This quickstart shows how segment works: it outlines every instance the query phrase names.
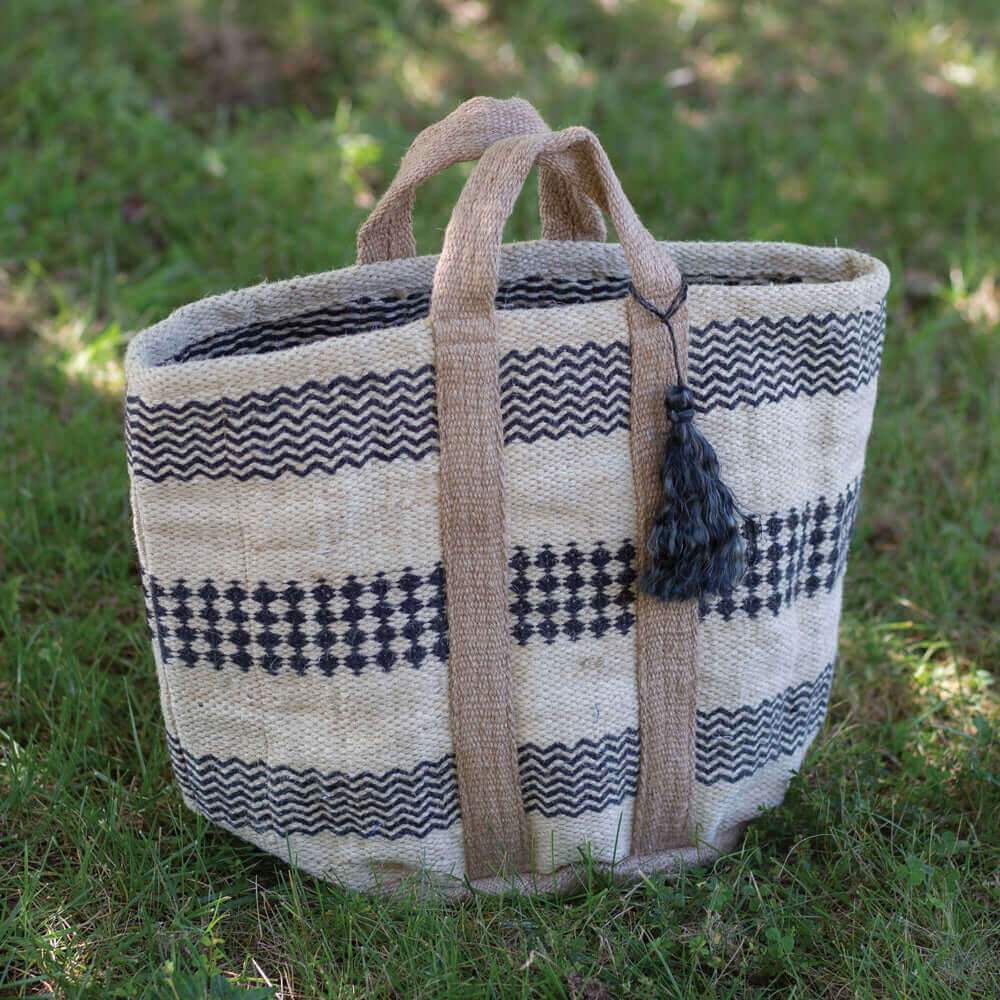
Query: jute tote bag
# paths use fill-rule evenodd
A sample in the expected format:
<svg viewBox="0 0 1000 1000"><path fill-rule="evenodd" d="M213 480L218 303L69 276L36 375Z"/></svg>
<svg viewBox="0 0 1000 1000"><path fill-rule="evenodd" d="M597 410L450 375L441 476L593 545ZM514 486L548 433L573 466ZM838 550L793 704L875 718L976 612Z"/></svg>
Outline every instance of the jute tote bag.
<svg viewBox="0 0 1000 1000"><path fill-rule="evenodd" d="M135 531L170 753L184 802L216 823L306 870L357 889L389 888L415 873L444 892L568 886L583 855L623 876L674 868L731 849L759 807L776 804L824 719L836 654L843 577L873 409L885 319L886 267L860 252L782 244L659 243L642 227L594 134L580 127L553 133L525 102L475 99L417 138L389 190L359 234L359 266L216 296L183 308L135 338L127 352L127 448ZM440 257L416 257L410 217L419 181L460 159L479 159L455 207ZM533 164L537 163L545 240L502 246L503 226ZM605 244L600 209L612 219L622 245Z"/></svg>

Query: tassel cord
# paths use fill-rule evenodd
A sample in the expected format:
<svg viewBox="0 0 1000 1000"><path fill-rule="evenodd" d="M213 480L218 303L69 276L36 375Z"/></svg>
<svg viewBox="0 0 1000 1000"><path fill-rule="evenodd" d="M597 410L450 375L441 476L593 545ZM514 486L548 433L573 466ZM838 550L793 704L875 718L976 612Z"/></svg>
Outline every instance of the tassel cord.
<svg viewBox="0 0 1000 1000"><path fill-rule="evenodd" d="M666 326L670 335L675 371L677 375L678 385L682 388L686 388L679 356L679 351L675 334L671 321L672 317L677 313L686 300L688 292L687 282L682 278L680 285L665 310L660 310L640 293L630 279L629 286L629 291L638 303L662 321Z"/></svg>

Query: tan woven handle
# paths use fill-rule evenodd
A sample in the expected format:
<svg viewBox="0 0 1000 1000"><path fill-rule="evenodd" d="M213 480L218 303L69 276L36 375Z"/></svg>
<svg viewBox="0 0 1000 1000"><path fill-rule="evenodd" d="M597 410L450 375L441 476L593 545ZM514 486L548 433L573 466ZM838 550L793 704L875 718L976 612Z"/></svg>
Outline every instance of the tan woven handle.
<svg viewBox="0 0 1000 1000"><path fill-rule="evenodd" d="M510 674L503 451L499 380L499 349L495 306L504 224L534 163L548 164L609 214L622 241L636 289L654 305L664 309L681 285L679 269L638 219L596 137L583 127L503 139L484 152L455 206L435 275L429 315L434 334L441 478L441 532L447 594L449 650L449 693L467 866L471 878L516 864L522 870L529 865L531 848L518 779L516 732ZM693 773L696 602L666 604L640 594L636 603L641 757L633 836L634 849L650 851L686 842ZM659 462L667 427L663 391L678 380L663 324L631 299L626 305L632 358L630 428L639 538L647 537L659 500ZM688 312L682 306L674 320L681 366L686 367ZM647 555L639 552L640 573Z"/></svg>
<svg viewBox="0 0 1000 1000"><path fill-rule="evenodd" d="M422 131L416 138L403 158L397 175L359 231L357 263L362 264L414 256L416 252L412 216L416 188L425 180L458 163L477 160L494 142L517 135L550 131L535 107L521 99L501 100L477 96L462 104L444 119ZM603 241L606 232L600 211L586 195L568 185L563 177L548 165L539 170L539 193L543 238L549 240L582 240Z"/></svg>

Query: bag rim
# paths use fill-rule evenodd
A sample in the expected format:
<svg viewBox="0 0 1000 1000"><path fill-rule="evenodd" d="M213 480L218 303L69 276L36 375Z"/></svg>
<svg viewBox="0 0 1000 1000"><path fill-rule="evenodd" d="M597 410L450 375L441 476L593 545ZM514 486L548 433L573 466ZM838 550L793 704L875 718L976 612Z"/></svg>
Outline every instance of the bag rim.
<svg viewBox="0 0 1000 1000"><path fill-rule="evenodd" d="M439 254L351 266L227 291L187 303L133 337L126 350L125 371L127 384L155 368L158 375L207 374L224 364L233 378L258 371L261 363L272 369L292 353L324 348L326 340L270 352L173 362L176 353L205 336L243 324L284 320L316 307L372 295L398 296L431 287ZM793 272L808 280L795 283L746 284L690 283L688 302L693 317L710 310L714 318L754 315L802 315L819 310L841 312L878 305L885 296L891 277L883 261L857 250L782 242L659 242L687 275L704 266L724 270L727 277ZM621 244L553 241L528 241L503 245L501 281L517 280L542 270L574 278L628 273Z"/></svg>

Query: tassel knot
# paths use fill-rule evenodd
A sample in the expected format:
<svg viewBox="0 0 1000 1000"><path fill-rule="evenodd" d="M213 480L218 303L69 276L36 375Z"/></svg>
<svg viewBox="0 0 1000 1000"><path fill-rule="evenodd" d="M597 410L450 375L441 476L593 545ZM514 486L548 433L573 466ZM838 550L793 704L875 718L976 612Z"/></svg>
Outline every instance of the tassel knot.
<svg viewBox="0 0 1000 1000"><path fill-rule="evenodd" d="M646 546L652 561L638 583L643 591L663 600L686 600L730 592L742 578L746 568L746 553L741 530L742 524L733 494L721 480L719 465L715 450L694 424L694 396L684 381L671 319L685 300L687 287L683 282L669 307L662 313L631 287L634 298L666 324L670 335L679 382L666 390L666 409L671 424L661 469L662 501Z"/></svg>
<svg viewBox="0 0 1000 1000"><path fill-rule="evenodd" d="M690 390L686 385L681 384L668 388L666 398L669 418L674 425L681 423L690 423L694 416L694 407L693 396Z"/></svg>

